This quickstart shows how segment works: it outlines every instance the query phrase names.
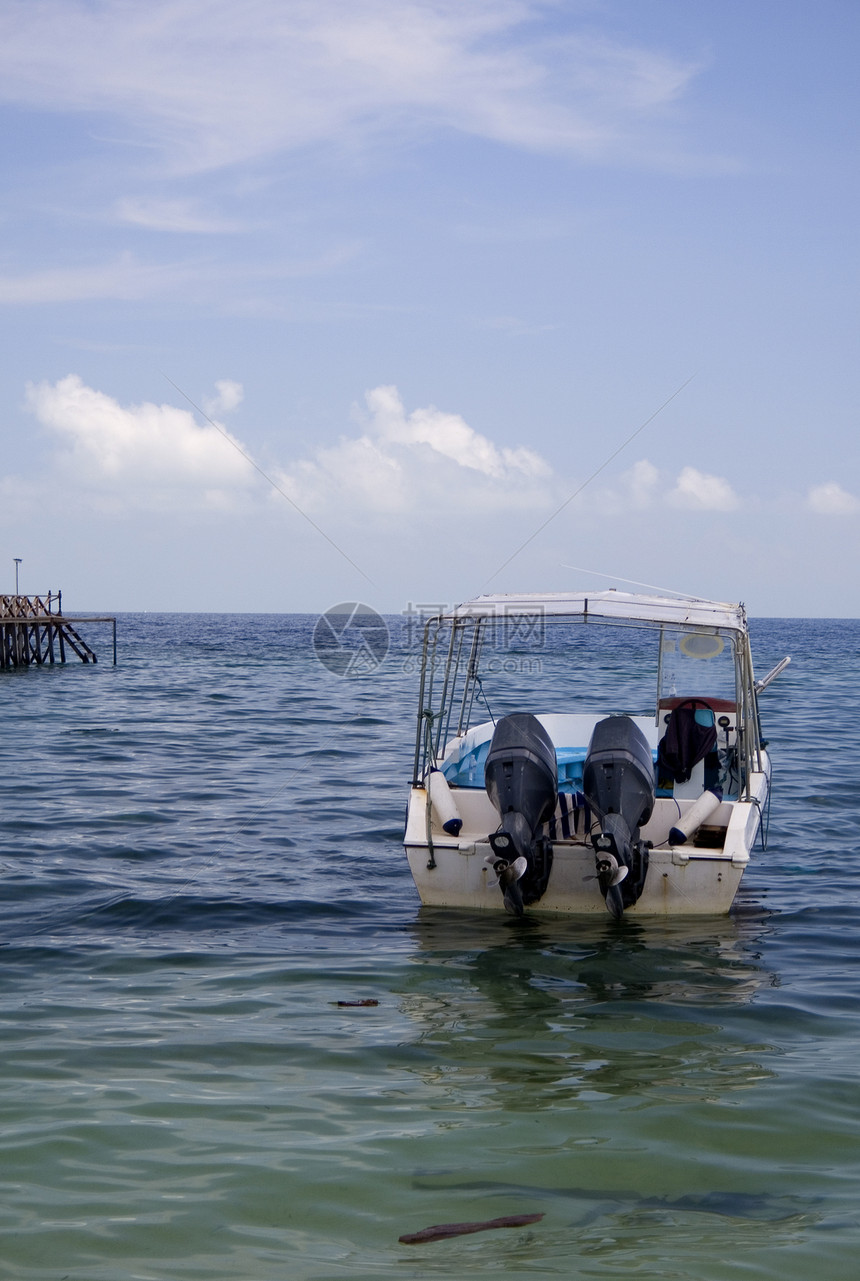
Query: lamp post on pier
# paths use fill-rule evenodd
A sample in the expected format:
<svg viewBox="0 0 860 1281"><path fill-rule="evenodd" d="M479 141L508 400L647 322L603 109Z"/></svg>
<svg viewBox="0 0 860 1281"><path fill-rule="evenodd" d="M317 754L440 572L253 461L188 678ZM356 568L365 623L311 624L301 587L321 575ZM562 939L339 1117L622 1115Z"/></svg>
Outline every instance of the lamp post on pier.
<svg viewBox="0 0 860 1281"><path fill-rule="evenodd" d="M13 559L15 563L15 593L17 597L19 594L19 567L22 562L22 558L15 557Z"/></svg>

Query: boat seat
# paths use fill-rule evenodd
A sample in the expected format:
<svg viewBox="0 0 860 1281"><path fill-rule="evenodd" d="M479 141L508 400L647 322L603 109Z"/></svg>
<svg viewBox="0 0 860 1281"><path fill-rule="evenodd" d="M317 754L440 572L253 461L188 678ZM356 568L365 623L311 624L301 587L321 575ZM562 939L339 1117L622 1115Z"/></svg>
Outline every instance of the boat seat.
<svg viewBox="0 0 860 1281"><path fill-rule="evenodd" d="M443 763L442 772L450 786L484 789L485 783L485 766L490 744L487 739L458 759ZM581 792L583 784L583 769L588 750L587 745L580 747L556 747L558 791L570 795ZM652 754L656 768L657 752L655 748Z"/></svg>

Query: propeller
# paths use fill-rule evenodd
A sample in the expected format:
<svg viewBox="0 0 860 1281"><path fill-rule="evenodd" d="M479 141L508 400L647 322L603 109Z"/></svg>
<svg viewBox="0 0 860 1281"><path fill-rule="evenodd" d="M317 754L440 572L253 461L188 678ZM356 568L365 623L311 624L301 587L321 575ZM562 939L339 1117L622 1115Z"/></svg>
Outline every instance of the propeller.
<svg viewBox="0 0 860 1281"><path fill-rule="evenodd" d="M607 889L619 884L627 876L629 869L625 866L619 864L613 855L604 855L597 862L597 872L583 876L583 881L599 880L601 890L605 893Z"/></svg>
<svg viewBox="0 0 860 1281"><path fill-rule="evenodd" d="M619 864L617 858L607 851L602 850L597 854L596 865L596 873L584 876L584 881L598 880L600 889L604 897L608 909L614 918L620 919L623 914L624 906L620 890L617 888L627 876L629 871L627 866Z"/></svg>
<svg viewBox="0 0 860 1281"><path fill-rule="evenodd" d="M627 866L621 865L613 854L606 852L602 852L597 859L597 878L600 883L601 890L605 893L610 888L621 883L627 875L629 870Z"/></svg>
<svg viewBox="0 0 860 1281"><path fill-rule="evenodd" d="M524 911L522 896L518 883L528 869L528 862L522 855L511 861L490 854L485 857L484 863L496 873L496 880L490 883L501 886L505 909L513 915L522 916Z"/></svg>

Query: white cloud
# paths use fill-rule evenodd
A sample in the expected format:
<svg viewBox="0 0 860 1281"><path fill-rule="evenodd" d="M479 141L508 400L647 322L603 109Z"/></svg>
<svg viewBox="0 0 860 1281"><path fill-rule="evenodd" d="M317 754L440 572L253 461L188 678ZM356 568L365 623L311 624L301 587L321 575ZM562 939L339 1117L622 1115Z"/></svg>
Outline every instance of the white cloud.
<svg viewBox="0 0 860 1281"><path fill-rule="evenodd" d="M407 417L396 386L381 386L367 393L366 401L372 416L375 429L384 440L407 445L424 445L464 467L477 471L495 479L507 479L518 473L526 477L547 476L549 470L543 458L528 449L497 448L492 442L475 431L458 415L438 410L433 406L415 411Z"/></svg>
<svg viewBox="0 0 860 1281"><path fill-rule="evenodd" d="M124 499L138 507L183 506L191 500L202 506L222 507L257 480L251 465L219 430L210 425L199 425L188 411L164 404L121 405L108 395L86 386L79 376L72 374L52 384L27 385L27 406L61 443L61 462L81 485ZM222 399L237 401L238 384L223 383L218 385Z"/></svg>
<svg viewBox="0 0 860 1281"><path fill-rule="evenodd" d="M137 140L159 149L176 171L202 171L321 142L347 145L382 131L443 127L523 148L603 155L632 138L642 122L657 118L683 93L697 70L690 63L633 43L602 39L573 30L576 16L542 0L249 0L152 0L136 6L124 0L103 0L97 5L78 0L5 0L0 17L0 98L21 107L109 114ZM183 223L187 212L138 208L138 217Z"/></svg>
<svg viewBox="0 0 860 1281"><path fill-rule="evenodd" d="M613 496L613 501L639 509L655 509L658 504L667 504L677 509L731 511L739 507L739 499L726 479L701 472L691 466L686 466L674 477L658 468L647 459L639 461L622 476L620 488Z"/></svg>
<svg viewBox="0 0 860 1281"><path fill-rule="evenodd" d="M220 304L225 285L238 282L252 290L257 281L268 283L281 279L302 278L327 274L353 257L357 251L357 245L344 243L333 247L314 258L290 262L266 263L251 266L240 264L227 268L204 261L173 262L160 265L143 263L127 252L109 263L72 267L54 267L17 276L0 276L0 304L40 304L100 299L139 300L153 297L192 296L197 299L217 296Z"/></svg>
<svg viewBox="0 0 860 1281"><path fill-rule="evenodd" d="M630 470L624 478L633 505L638 508L649 506L659 496L660 474L657 468L648 460L640 460Z"/></svg>
<svg viewBox="0 0 860 1281"><path fill-rule="evenodd" d="M669 501L675 506L701 510L722 511L731 511L738 507L739 501L730 484L723 478L701 472L690 466L682 468L673 489L668 494Z"/></svg>
<svg viewBox="0 0 860 1281"><path fill-rule="evenodd" d="M127 197L116 202L115 215L119 221L150 230L198 234L226 234L239 232L246 229L243 225L208 213L203 213L193 204L186 200L137 197Z"/></svg>
<svg viewBox="0 0 860 1281"><path fill-rule="evenodd" d="M0 276L0 304L63 302L77 300L112 298L126 300L136 300L180 290L189 280L193 273L183 264L148 265L139 263L131 255L125 254L113 262L80 267L47 269L18 276Z"/></svg>
<svg viewBox="0 0 860 1281"><path fill-rule="evenodd" d="M498 446L468 425L460 416L430 407L407 414L396 388L386 385L367 392L362 433L316 451L313 457L296 461L272 477L272 500L279 503L278 487L304 512L325 510L333 515L423 511L425 516L469 512L534 508L547 503L553 480L546 462L531 449ZM102 507L119 513L124 503L145 510L234 507L260 483L247 449L222 427L198 423L190 411L165 404L124 405L72 374L56 382L27 386L27 406L60 445L59 464L83 492L96 494ZM220 379L203 406L213 421L239 406L244 393L240 382Z"/></svg>
<svg viewBox="0 0 860 1281"><path fill-rule="evenodd" d="M313 459L301 460L277 475L278 485L304 510L326 510L334 514L354 512L401 512L421 499L419 479L410 471L408 459L396 457L368 435L357 438L342 438L338 445L318 450Z"/></svg>
<svg viewBox="0 0 860 1281"><path fill-rule="evenodd" d="M216 396L205 400L204 406L208 415L213 417L219 414L227 414L237 408L244 398L244 390L242 384L231 380L219 380L215 382Z"/></svg>
<svg viewBox="0 0 860 1281"><path fill-rule="evenodd" d="M546 502L553 484L549 465L531 449L500 447L468 425L461 416L429 406L407 414L396 386L380 386L366 393L367 413L363 415L366 431L358 438L344 438L335 446L320 449L312 459L304 460L283 471L278 482L301 505L336 510L346 505L362 509L397 512L424 505L425 513L459 511L465 505L474 510L538 506Z"/></svg>
<svg viewBox="0 0 860 1281"><path fill-rule="evenodd" d="M810 490L807 499L807 506L814 512L825 515L850 515L860 511L860 500L845 490L837 482L827 482L814 487Z"/></svg>
<svg viewBox="0 0 860 1281"><path fill-rule="evenodd" d="M575 486L569 479L562 483L542 456L529 447L500 445L470 426L460 415L431 406L407 412L396 386L383 385L366 392L364 409L356 411L360 431L272 473L271 500L279 503L278 488L304 512L325 512L333 518L408 513L423 521L453 521L465 527L489 514L527 512L543 516L563 502ZM124 405L72 374L56 382L27 386L28 407L60 445L59 464L84 493L93 493L115 512L125 503L143 510L235 507L260 489L261 481L246 447L220 425L198 423L191 411L166 404ZM731 511L739 502L727 481L686 466L674 479L643 458L612 489L585 492L576 502L584 510L654 509L658 503L698 510ZM235 409L243 399L242 384L224 378L202 403L213 421Z"/></svg>
<svg viewBox="0 0 860 1281"><path fill-rule="evenodd" d="M301 511L326 510L334 515L423 510L426 515L458 511L464 502L477 511L531 507L545 502L551 469L533 450L496 446L457 415L430 407L407 414L396 387L378 387L368 393L362 434L319 449L310 459L298 460L272 478L274 502L280 487ZM125 405L85 384L75 373L56 382L27 386L27 406L60 444L59 464L83 491L95 492L114 511L122 510L122 501L138 509L158 510L232 506L259 481L246 447L219 425L199 424L190 411L171 405ZM244 394L241 384L223 378L203 404L211 420L236 408Z"/></svg>

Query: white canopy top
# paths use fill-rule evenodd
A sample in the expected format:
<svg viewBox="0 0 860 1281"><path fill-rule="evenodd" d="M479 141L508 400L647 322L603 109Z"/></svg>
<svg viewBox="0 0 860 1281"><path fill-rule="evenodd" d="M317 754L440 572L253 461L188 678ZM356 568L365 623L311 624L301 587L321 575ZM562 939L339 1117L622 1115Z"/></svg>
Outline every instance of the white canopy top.
<svg viewBox="0 0 860 1281"><path fill-rule="evenodd" d="M747 633L746 609L741 604L710 601L693 597L665 597L628 593L611 589L597 592L514 594L484 595L460 605L443 616L447 619L468 618L486 618L501 619L540 614L547 618L583 617L656 626L667 625L718 632Z"/></svg>

